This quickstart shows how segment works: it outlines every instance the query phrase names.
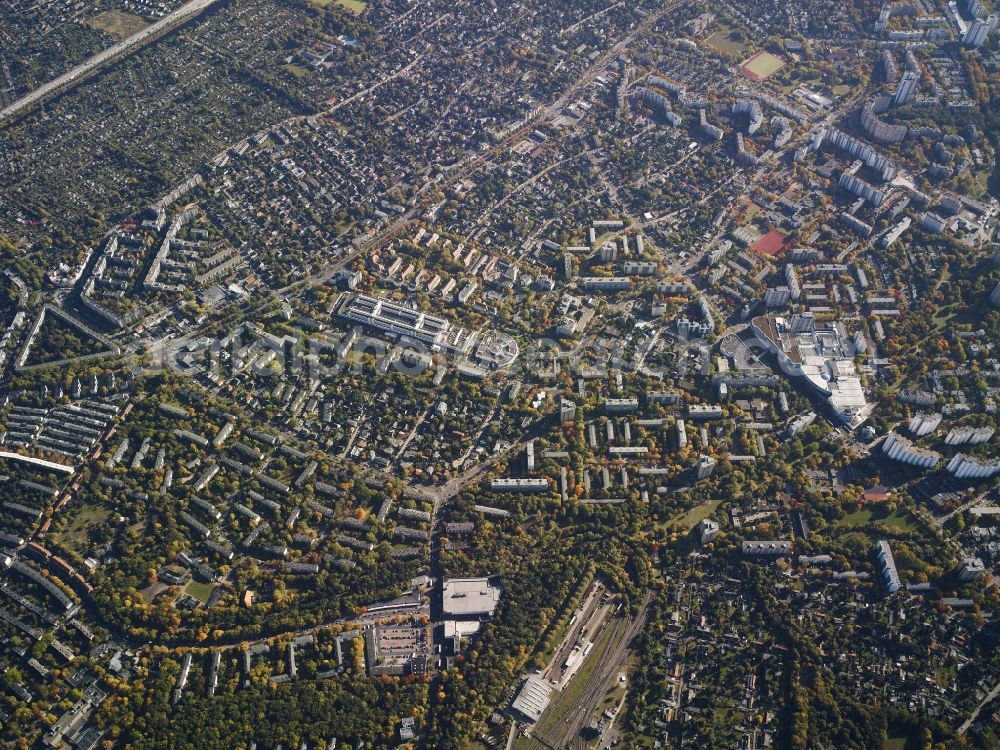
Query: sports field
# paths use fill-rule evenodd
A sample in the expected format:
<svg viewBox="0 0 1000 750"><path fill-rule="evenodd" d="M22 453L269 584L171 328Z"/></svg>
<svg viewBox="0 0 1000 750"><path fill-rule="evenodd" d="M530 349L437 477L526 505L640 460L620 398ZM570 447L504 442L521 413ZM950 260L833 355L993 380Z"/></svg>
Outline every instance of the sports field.
<svg viewBox="0 0 1000 750"><path fill-rule="evenodd" d="M757 53L752 56L742 64L741 69L747 76L755 80L761 81L766 79L778 71L786 65L785 61L770 52L763 51Z"/></svg>

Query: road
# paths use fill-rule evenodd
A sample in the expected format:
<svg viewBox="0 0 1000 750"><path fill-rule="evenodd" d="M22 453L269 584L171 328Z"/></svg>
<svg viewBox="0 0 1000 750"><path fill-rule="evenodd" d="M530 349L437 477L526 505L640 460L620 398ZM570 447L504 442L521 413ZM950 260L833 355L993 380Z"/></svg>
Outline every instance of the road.
<svg viewBox="0 0 1000 750"><path fill-rule="evenodd" d="M959 728L957 732L959 736L963 735L977 719L982 709L999 696L1000 696L1000 681L991 691L990 691L965 722Z"/></svg>
<svg viewBox="0 0 1000 750"><path fill-rule="evenodd" d="M154 41L169 30L201 13L222 0L190 0L190 1L146 28L102 51L60 76L45 84L0 110L0 125L14 116L37 105L50 96L75 86L98 71L104 66L121 58Z"/></svg>
<svg viewBox="0 0 1000 750"><path fill-rule="evenodd" d="M955 516L963 513L971 508L984 502L990 493L986 492L977 496L956 508L950 512L940 517L935 518L935 522L942 527Z"/></svg>

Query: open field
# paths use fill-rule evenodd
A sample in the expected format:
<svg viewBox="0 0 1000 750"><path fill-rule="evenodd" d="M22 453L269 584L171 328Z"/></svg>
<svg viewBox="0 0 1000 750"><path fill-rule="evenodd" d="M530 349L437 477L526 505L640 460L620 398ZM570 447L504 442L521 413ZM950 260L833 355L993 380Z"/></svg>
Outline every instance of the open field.
<svg viewBox="0 0 1000 750"><path fill-rule="evenodd" d="M866 507L845 516L834 523L838 526L861 526L871 524L883 526L888 529L903 532L911 532L916 530L917 526L913 519L906 514L897 511L889 512L881 506Z"/></svg>
<svg viewBox="0 0 1000 750"><path fill-rule="evenodd" d="M90 530L104 523L112 515L109 510L101 506L87 504L74 513L65 527L53 533L53 537L58 540L58 543L80 554L86 550Z"/></svg>
<svg viewBox="0 0 1000 750"><path fill-rule="evenodd" d="M367 3L362 0L310 0L315 6L324 7L332 3L335 3L345 9L355 14L362 14L367 7Z"/></svg>
<svg viewBox="0 0 1000 750"><path fill-rule="evenodd" d="M771 76L785 66L785 61L770 52L763 51L757 53L747 60L740 66L745 75L755 80L762 81Z"/></svg>
<svg viewBox="0 0 1000 750"><path fill-rule="evenodd" d="M744 40L734 35L742 33L731 26L723 24L718 31L712 34L704 40L704 44L716 51L728 56L738 56L743 54L746 50L746 44Z"/></svg>
<svg viewBox="0 0 1000 750"><path fill-rule="evenodd" d="M292 64L286 64L281 67L297 78L301 78L307 75L308 71L306 68Z"/></svg>
<svg viewBox="0 0 1000 750"><path fill-rule="evenodd" d="M99 14L88 22L90 26L106 32L119 39L123 39L145 29L149 24L140 16L114 10L109 10Z"/></svg>
<svg viewBox="0 0 1000 750"><path fill-rule="evenodd" d="M676 523L689 531L702 520L710 516L718 508L722 501L718 500L711 500L696 506L685 512L671 519L671 523Z"/></svg>
<svg viewBox="0 0 1000 750"><path fill-rule="evenodd" d="M214 584L200 582L192 580L188 584L184 592L203 602L207 602L215 588Z"/></svg>

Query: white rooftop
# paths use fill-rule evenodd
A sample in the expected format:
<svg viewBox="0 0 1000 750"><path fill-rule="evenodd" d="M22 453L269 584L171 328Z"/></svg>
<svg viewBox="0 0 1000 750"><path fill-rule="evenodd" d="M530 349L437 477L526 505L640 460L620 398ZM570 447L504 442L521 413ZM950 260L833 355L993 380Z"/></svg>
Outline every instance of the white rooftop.
<svg viewBox="0 0 1000 750"><path fill-rule="evenodd" d="M531 722L537 721L541 716L549 702L552 690L551 686L540 677L536 675L530 675L525 682L512 704L512 709Z"/></svg>
<svg viewBox="0 0 1000 750"><path fill-rule="evenodd" d="M462 578L460 579L449 579L444 582L442 612L447 615L467 616L474 615L492 615L498 605L501 593L501 587L491 584L490 578Z"/></svg>

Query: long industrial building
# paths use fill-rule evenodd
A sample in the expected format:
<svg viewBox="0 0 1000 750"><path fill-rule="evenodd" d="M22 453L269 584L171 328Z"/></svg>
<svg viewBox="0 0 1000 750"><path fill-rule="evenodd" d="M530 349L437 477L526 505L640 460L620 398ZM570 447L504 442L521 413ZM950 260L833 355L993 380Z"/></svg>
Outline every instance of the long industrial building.
<svg viewBox="0 0 1000 750"><path fill-rule="evenodd" d="M334 311L342 318L382 332L393 334L424 343L432 348L447 349L464 354L469 351L474 341L474 335L442 318L387 300L363 294L344 295Z"/></svg>
<svg viewBox="0 0 1000 750"><path fill-rule="evenodd" d="M450 351L463 357L474 353L476 358L496 367L506 367L513 363L519 352L517 345L513 338L494 330L481 336L440 317L385 299L361 293L344 295L338 302L333 313L346 321L356 323L379 332L399 336L403 342L420 342L435 352Z"/></svg>

